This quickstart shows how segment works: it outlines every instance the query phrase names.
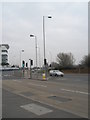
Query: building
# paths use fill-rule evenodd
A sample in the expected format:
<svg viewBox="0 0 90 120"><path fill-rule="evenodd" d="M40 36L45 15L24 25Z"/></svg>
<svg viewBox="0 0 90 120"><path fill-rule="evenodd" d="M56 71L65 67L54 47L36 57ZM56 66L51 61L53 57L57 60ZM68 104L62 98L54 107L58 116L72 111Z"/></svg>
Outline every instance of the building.
<svg viewBox="0 0 90 120"><path fill-rule="evenodd" d="M9 45L7 44L0 44L0 65L8 65L8 53Z"/></svg>

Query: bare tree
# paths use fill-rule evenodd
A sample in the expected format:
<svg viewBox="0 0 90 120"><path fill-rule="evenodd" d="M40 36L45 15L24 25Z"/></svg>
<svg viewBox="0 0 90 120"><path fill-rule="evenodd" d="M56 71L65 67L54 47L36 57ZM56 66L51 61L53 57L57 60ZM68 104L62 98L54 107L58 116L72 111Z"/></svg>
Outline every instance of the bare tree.
<svg viewBox="0 0 90 120"><path fill-rule="evenodd" d="M75 60L72 54L73 53L59 53L57 56L57 60L59 64L60 67L63 68L72 68L74 64Z"/></svg>
<svg viewBox="0 0 90 120"><path fill-rule="evenodd" d="M90 53L89 55L85 55L81 61L81 65L85 67L90 67Z"/></svg>
<svg viewBox="0 0 90 120"><path fill-rule="evenodd" d="M52 62L51 65L52 69L59 69L59 64L55 62Z"/></svg>

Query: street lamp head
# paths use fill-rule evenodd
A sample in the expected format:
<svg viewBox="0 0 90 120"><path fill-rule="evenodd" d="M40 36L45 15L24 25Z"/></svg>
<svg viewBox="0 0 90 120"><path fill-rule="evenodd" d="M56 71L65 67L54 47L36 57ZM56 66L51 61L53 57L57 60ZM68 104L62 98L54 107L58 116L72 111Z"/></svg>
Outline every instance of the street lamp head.
<svg viewBox="0 0 90 120"><path fill-rule="evenodd" d="M24 50L21 51L24 52Z"/></svg>
<svg viewBox="0 0 90 120"><path fill-rule="evenodd" d="M30 37L34 37L34 35L30 35Z"/></svg>
<svg viewBox="0 0 90 120"><path fill-rule="evenodd" d="M52 16L48 16L48 18L52 18Z"/></svg>

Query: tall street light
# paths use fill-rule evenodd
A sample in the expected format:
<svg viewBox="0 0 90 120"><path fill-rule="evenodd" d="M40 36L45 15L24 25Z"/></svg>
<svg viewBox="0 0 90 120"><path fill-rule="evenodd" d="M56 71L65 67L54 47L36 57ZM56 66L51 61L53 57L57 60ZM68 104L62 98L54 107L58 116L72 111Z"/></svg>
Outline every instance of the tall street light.
<svg viewBox="0 0 90 120"><path fill-rule="evenodd" d="M41 69L41 57L40 50L40 46L39 48L39 66Z"/></svg>
<svg viewBox="0 0 90 120"><path fill-rule="evenodd" d="M35 37L35 43L36 55L36 69L37 67L37 37L34 35L30 35L30 37Z"/></svg>
<svg viewBox="0 0 90 120"><path fill-rule="evenodd" d="M40 47L37 47L38 49L39 61L39 66L41 69L41 56L40 51Z"/></svg>
<svg viewBox="0 0 90 120"><path fill-rule="evenodd" d="M50 16L43 16L43 38L44 50L44 61L45 71L46 73L46 60L45 47L45 17L48 18L53 18Z"/></svg>
<svg viewBox="0 0 90 120"><path fill-rule="evenodd" d="M50 61L50 65L52 62L52 55L51 51L49 51Z"/></svg>
<svg viewBox="0 0 90 120"><path fill-rule="evenodd" d="M21 50L20 53L20 65L22 68L22 52L24 52L24 50Z"/></svg>

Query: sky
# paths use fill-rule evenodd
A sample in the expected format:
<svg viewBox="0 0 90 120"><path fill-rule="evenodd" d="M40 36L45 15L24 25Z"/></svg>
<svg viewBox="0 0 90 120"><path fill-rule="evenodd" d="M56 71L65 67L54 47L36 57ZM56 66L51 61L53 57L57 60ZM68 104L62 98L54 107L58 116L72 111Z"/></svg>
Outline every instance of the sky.
<svg viewBox="0 0 90 120"><path fill-rule="evenodd" d="M61 52L67 53L71 52L76 60L76 65L80 62L83 57L83 56L88 54L88 2L5 2L1 4L0 5L1 10L0 14L2 14L2 20L0 20L0 24L2 27L2 43L9 44L10 47L9 52L9 63L12 64L19 65L21 60L20 59L20 53L21 55L21 59L27 61L25 62L29 62L29 58L34 60L34 67L35 65L35 38L30 38L30 34L34 34L37 38L38 49L38 65L43 64L44 49L43 46L43 16L45 16L45 36L46 56L48 63L55 61L58 53L63 53ZM52 16L52 18L48 20L48 15ZM24 50L24 52L20 51Z"/></svg>

